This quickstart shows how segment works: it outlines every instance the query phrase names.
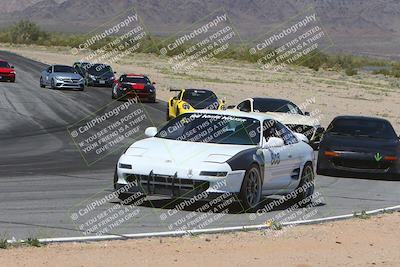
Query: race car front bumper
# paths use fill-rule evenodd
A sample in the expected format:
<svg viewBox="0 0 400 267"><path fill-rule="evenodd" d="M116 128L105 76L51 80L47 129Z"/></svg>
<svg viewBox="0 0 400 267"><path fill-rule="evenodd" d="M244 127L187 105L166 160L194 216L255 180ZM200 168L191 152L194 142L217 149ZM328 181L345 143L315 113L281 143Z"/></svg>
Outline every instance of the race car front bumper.
<svg viewBox="0 0 400 267"><path fill-rule="evenodd" d="M378 161L374 159L373 153L339 151L338 156L332 157L324 156L324 151L320 151L319 154L317 168L317 173L323 175L330 175L357 176L361 175L366 177L383 178L391 178L400 179L400 161L390 161L383 159Z"/></svg>
<svg viewBox="0 0 400 267"><path fill-rule="evenodd" d="M114 83L114 79L89 79L88 81L88 85L92 86L107 87L112 87Z"/></svg>
<svg viewBox="0 0 400 267"><path fill-rule="evenodd" d="M238 193L240 191L245 172L244 170L232 171L228 164L223 164L222 168L218 168L218 171L208 171L192 169L179 169L174 171L171 169L155 170L144 167L141 171L123 168L129 166L129 163L125 164L120 161L117 170L116 189L123 187L129 184L129 194L140 192L146 195L161 195L165 196L187 198L204 193L209 194Z"/></svg>
<svg viewBox="0 0 400 267"><path fill-rule="evenodd" d="M55 88L60 89L83 89L84 87L84 80L71 79L67 79L61 80L56 79L55 82Z"/></svg>
<svg viewBox="0 0 400 267"><path fill-rule="evenodd" d="M16 75L14 74L16 73L0 73L0 81L11 81L15 80Z"/></svg>
<svg viewBox="0 0 400 267"><path fill-rule="evenodd" d="M132 91L123 92L124 95L122 96L125 98L136 98L150 100L150 99L154 99L156 98L156 94L155 91L152 92L140 90L130 90Z"/></svg>

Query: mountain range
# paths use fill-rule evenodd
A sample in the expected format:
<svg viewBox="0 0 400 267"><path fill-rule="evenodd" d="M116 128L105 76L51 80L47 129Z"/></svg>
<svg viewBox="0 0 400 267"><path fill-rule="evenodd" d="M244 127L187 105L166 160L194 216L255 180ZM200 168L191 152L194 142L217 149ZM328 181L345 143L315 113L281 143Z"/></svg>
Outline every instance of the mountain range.
<svg viewBox="0 0 400 267"><path fill-rule="evenodd" d="M5 8L0 9L0 27L6 27L21 19L28 19L37 23L43 28L51 31L75 33L83 33L88 32L105 22L112 20L118 14L133 7L137 11L148 31L152 34L158 36L169 36L186 28L194 23L218 10L224 9L228 15L231 21L244 40L251 40L273 29L278 25L286 22L309 7L314 8L321 23L333 42L331 51L396 58L400 58L400 49L398 45L400 38L400 1L396 0L203 0L149 0L145 1L127 0L95 0L89 1L71 0L0 0L0 6Z"/></svg>

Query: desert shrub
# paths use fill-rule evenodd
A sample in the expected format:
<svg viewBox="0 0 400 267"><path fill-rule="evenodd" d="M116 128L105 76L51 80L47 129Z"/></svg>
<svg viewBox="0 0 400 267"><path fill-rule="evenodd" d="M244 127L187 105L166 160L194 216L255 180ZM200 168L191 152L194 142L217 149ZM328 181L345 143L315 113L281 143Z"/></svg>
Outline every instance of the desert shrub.
<svg viewBox="0 0 400 267"><path fill-rule="evenodd" d="M19 43L26 44L39 42L49 37L47 33L43 31L34 23L27 20L22 20L13 26L12 26L8 32L10 38L9 38L12 43Z"/></svg>
<svg viewBox="0 0 400 267"><path fill-rule="evenodd" d="M346 75L351 76L357 75L358 73L359 72L355 69L348 67L350 68L346 68L345 71Z"/></svg>

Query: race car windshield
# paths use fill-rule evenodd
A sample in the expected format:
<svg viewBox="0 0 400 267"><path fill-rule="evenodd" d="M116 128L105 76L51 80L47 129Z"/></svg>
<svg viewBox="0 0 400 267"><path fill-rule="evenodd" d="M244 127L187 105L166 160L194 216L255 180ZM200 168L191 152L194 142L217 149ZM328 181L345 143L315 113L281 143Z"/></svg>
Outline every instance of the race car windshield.
<svg viewBox="0 0 400 267"><path fill-rule="evenodd" d="M373 138L386 139L397 139L396 134L392 126L389 122L383 120L369 119L337 119L328 127L327 132L332 134L341 135L356 136Z"/></svg>
<svg viewBox="0 0 400 267"><path fill-rule="evenodd" d="M283 113L298 114L303 115L303 112L294 104L288 101L281 100L275 99L254 99L253 106L254 111L259 112L278 112Z"/></svg>
<svg viewBox="0 0 400 267"><path fill-rule="evenodd" d="M217 97L213 92L205 90L185 90L182 100L187 101L196 101L196 102L212 100L217 98Z"/></svg>
<svg viewBox="0 0 400 267"><path fill-rule="evenodd" d="M101 64L95 64L91 66L87 69L87 72L92 75L101 75L106 73L113 72L110 66Z"/></svg>
<svg viewBox="0 0 400 267"><path fill-rule="evenodd" d="M258 129L260 129L260 121L255 119L250 118L216 114L202 114L198 113L192 114L187 113L172 120L157 133L156 137L167 139L192 142L228 144L245 145L255 145L259 143L260 139L260 135Z"/></svg>
<svg viewBox="0 0 400 267"><path fill-rule="evenodd" d="M121 82L125 83L129 83L146 84L151 84L150 80L148 78L144 77L121 77Z"/></svg>
<svg viewBox="0 0 400 267"><path fill-rule="evenodd" d="M0 61L0 67L3 68L10 68L10 64L9 66L8 62L2 61Z"/></svg>
<svg viewBox="0 0 400 267"><path fill-rule="evenodd" d="M56 65L58 66L54 66L54 72L67 73L76 73L76 70L72 67L68 66L64 66Z"/></svg>

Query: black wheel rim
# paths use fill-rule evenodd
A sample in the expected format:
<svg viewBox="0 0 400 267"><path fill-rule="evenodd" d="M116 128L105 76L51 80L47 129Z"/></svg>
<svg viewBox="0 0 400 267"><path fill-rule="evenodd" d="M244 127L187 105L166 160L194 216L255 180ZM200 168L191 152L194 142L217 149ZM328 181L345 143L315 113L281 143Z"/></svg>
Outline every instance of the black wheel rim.
<svg viewBox="0 0 400 267"><path fill-rule="evenodd" d="M260 183L259 174L257 170L255 169L251 169L248 174L248 177L246 187L246 199L248 203L250 206L254 206L258 203L259 199L260 191Z"/></svg>

